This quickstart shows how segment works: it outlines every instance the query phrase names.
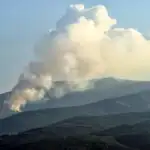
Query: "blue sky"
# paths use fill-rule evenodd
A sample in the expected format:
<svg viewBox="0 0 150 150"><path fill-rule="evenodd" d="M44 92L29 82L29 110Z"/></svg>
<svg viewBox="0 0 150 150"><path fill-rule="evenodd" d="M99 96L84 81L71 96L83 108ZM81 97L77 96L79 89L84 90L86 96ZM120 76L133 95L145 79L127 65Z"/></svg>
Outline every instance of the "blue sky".
<svg viewBox="0 0 150 150"><path fill-rule="evenodd" d="M150 21L149 16L150 12L149 8L150 4L150 0L142 0L144 1L138 0L54 0L56 1L48 0L0 0L0 70L1 68L0 77L0 92L6 91L12 88L12 87L16 82L19 75L23 70L23 69L27 64L33 57L33 49L34 45L49 29L54 27L57 20L62 16L69 4L83 3L87 7L94 5L101 4L105 5L108 9L110 15L118 20L118 27L132 27L137 29L145 34L150 34Z"/></svg>

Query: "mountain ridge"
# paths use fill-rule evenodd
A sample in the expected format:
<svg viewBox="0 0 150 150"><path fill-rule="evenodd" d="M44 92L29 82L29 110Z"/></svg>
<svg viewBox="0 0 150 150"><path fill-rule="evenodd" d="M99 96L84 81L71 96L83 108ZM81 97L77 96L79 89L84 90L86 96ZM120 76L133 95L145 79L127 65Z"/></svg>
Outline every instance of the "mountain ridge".
<svg viewBox="0 0 150 150"><path fill-rule="evenodd" d="M146 111L150 110L148 105L150 102L142 99L141 93L137 94L134 94L126 96L113 99L110 99L93 103L80 106L65 107L57 108L52 108L34 111L29 111L20 113L0 120L0 129L1 129L0 133L2 133L6 131L6 133L11 132L18 132L40 127L46 126L55 123L59 121L77 116L99 116L111 114L124 113L133 112ZM123 105L119 103L118 102L118 101L123 103L127 103L127 105ZM148 90L145 94L150 94ZM128 107L129 104L132 107ZM9 126L11 123L11 127Z"/></svg>
<svg viewBox="0 0 150 150"><path fill-rule="evenodd" d="M146 91L150 89L150 82L148 81L138 81L126 80L110 78L104 78L104 79L91 81L94 86L95 87L84 91L74 91L63 96L59 98L53 97L54 96L49 97L49 95L53 95L53 92L57 92L53 89L52 91L47 92L44 99L35 103L28 103L23 109L22 107L22 111L26 111L44 109L49 108L68 107L84 105L100 101L100 100L111 99L128 95L135 94ZM8 100L10 93L12 92L7 92L0 95L0 118L4 118L13 114L15 113L11 111L5 103L3 106L4 100ZM56 82L54 87L59 87L64 86L65 83L61 81L57 81L59 82Z"/></svg>

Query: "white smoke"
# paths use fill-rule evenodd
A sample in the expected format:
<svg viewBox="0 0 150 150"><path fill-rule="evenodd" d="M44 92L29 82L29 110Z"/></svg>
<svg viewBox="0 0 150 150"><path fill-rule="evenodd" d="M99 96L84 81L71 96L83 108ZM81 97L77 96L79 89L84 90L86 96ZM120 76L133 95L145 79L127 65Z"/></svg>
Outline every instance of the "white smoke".
<svg viewBox="0 0 150 150"><path fill-rule="evenodd" d="M65 15L58 21L56 25L56 29L50 31L37 46L35 50L35 54L37 59L29 64L27 69L20 78L11 95L9 104L11 109L16 111L20 111L21 107L25 105L29 101L36 101L41 99L44 95L46 90L50 90L53 86L54 82L58 80L61 81L65 81L70 89L74 87L83 89L88 86L88 79L107 77L109 76L117 78L125 78L135 80L144 80L146 76L150 74L150 41L145 39L142 34L135 30L131 28L130 29L116 28L112 27L118 22L116 20L111 18L108 14L107 9L103 6L98 6L87 9L84 8L84 5L80 4L81 5L71 5L67 10Z"/></svg>

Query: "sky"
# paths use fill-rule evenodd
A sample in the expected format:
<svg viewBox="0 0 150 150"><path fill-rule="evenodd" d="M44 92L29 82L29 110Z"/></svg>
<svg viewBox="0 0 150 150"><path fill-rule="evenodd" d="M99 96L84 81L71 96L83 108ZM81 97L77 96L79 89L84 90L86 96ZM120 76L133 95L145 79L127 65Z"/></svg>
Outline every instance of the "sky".
<svg viewBox="0 0 150 150"><path fill-rule="evenodd" d="M0 93L10 90L14 86L16 82L18 77L30 60L32 60L34 56L33 51L35 45L50 28L55 28L55 24L60 17L64 14L66 9L70 4L74 4L83 3L87 7L92 7L90 6L101 4L106 6L110 16L118 20L118 27L130 28L131 27L137 29L144 34L149 36L150 32L150 21L149 16L150 12L149 8L150 4L150 0L142 0L144 1L136 0L76 0L57 0L53 1L49 0L0 0Z"/></svg>

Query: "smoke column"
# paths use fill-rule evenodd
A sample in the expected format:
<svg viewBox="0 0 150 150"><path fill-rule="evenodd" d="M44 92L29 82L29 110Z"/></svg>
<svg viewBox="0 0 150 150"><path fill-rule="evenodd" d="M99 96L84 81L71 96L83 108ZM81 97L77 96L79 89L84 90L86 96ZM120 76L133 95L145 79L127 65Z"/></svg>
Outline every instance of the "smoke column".
<svg viewBox="0 0 150 150"><path fill-rule="evenodd" d="M96 78L110 77L131 79L132 80L146 80L145 76L148 76L150 73L150 40L145 39L143 35L134 29L115 28L117 21L109 16L106 8L101 5L86 9L84 7L81 3L77 5L71 5L67 10L63 17L56 23L55 29L49 31L47 35L44 36L42 41L36 46L35 51L36 60L30 63L29 64L25 71L20 77L16 86L13 88L9 103L10 108L15 111L21 111L21 107L22 107L28 102L33 102L41 99L44 95L46 90L50 90L53 86L56 81L65 81L69 89L85 89L88 85L88 80Z"/></svg>

